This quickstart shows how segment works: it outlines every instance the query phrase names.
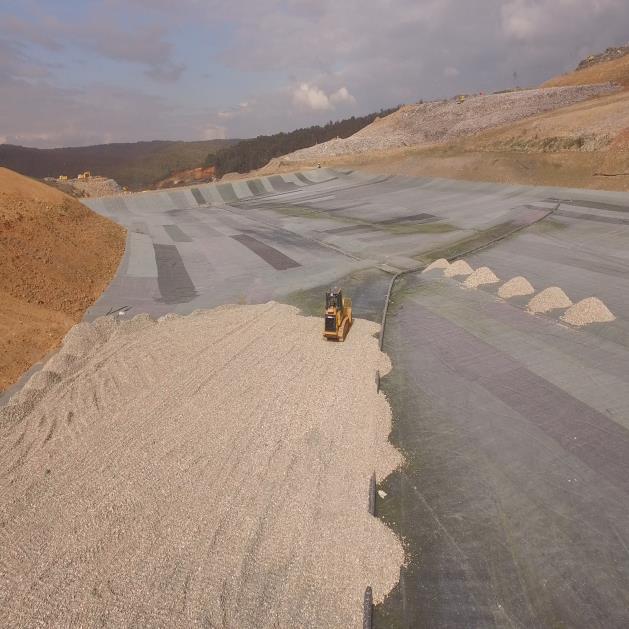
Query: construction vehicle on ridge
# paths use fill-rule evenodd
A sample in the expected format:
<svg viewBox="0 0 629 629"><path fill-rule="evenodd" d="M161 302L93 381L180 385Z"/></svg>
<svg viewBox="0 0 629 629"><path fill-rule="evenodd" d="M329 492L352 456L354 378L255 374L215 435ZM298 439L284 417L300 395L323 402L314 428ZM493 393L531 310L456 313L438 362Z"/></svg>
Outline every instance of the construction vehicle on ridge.
<svg viewBox="0 0 629 629"><path fill-rule="evenodd" d="M329 340L344 341L352 324L352 303L351 299L343 297L341 289L334 288L326 293L325 300L324 331L324 337Z"/></svg>

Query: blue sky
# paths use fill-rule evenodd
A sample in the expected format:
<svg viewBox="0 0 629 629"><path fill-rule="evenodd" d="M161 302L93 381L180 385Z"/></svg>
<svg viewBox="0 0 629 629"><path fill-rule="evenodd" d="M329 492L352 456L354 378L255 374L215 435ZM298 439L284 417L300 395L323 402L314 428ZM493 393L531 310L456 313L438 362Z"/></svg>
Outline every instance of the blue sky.
<svg viewBox="0 0 629 629"><path fill-rule="evenodd" d="M157 139L197 140L218 137L249 137L366 113L406 102L450 96L461 92L488 91L512 86L514 71L520 85L534 85L573 66L587 54L629 41L629 3L625 0L238 0L223 2L214 0L0 0L0 142L46 147Z"/></svg>

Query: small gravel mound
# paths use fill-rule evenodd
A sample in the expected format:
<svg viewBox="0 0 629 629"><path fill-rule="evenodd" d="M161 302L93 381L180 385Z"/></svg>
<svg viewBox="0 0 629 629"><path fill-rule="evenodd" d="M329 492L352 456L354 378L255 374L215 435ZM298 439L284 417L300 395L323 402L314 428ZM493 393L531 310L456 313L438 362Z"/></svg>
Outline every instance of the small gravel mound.
<svg viewBox="0 0 629 629"><path fill-rule="evenodd" d="M461 259L456 261L444 270L444 275L447 277L454 277L464 275L468 275L472 274L474 270L472 268L465 260Z"/></svg>
<svg viewBox="0 0 629 629"><path fill-rule="evenodd" d="M493 271L487 266L477 268L471 275L468 276L464 282L464 286L471 288L476 288L482 285L496 283L500 281Z"/></svg>
<svg viewBox="0 0 629 629"><path fill-rule="evenodd" d="M571 306L572 302L562 289L558 287L549 287L541 292L530 300L528 304L528 310L534 313L545 313L555 309L567 308Z"/></svg>
<svg viewBox="0 0 629 629"><path fill-rule="evenodd" d="M536 291L529 281L524 276L516 276L508 281L499 288L498 293L501 298L508 299L513 297L531 295Z"/></svg>
<svg viewBox="0 0 629 629"><path fill-rule="evenodd" d="M441 258L434 261L421 272L424 273L434 270L443 270L449 268L450 264L448 260L444 258Z"/></svg>
<svg viewBox="0 0 629 629"><path fill-rule="evenodd" d="M613 314L601 300L595 297L590 297L582 300L572 306L562 315L561 319L570 324L576 326L581 326L593 323L606 322L614 321L616 318Z"/></svg>

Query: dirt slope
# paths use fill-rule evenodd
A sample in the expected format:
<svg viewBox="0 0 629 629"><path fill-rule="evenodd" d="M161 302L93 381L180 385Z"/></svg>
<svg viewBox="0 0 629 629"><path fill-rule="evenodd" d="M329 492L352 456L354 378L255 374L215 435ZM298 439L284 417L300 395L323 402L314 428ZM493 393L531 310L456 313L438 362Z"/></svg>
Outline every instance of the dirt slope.
<svg viewBox="0 0 629 629"><path fill-rule="evenodd" d="M554 87L584 85L603 82L612 82L623 86L629 89L629 53L619 58L594 64L557 77L555 77L544 83L542 87Z"/></svg>
<svg viewBox="0 0 629 629"><path fill-rule="evenodd" d="M58 190L0 167L0 301L3 307L0 311L0 391L16 381L22 373L57 345L71 326L81 319L84 312L102 292L114 275L124 250L125 229L95 214L77 201Z"/></svg>
<svg viewBox="0 0 629 629"><path fill-rule="evenodd" d="M143 315L117 325L111 316L80 324L69 333L61 350L0 413L0 626L107 627L361 628L364 587L371 584L376 601L381 601L398 580L404 550L392 531L367 512L370 474L384 479L402 460L388 440L392 415L385 395L377 392L374 375L390 370L390 360L378 349L377 324L357 319L345 343L329 343L322 338L321 318L302 317L294 307L271 303L253 306L225 306L184 317L169 315L156 322Z"/></svg>
<svg viewBox="0 0 629 629"><path fill-rule="evenodd" d="M375 121L349 138L333 140L286 155L282 159L288 161L311 159L321 159L343 155L358 154L373 150L384 150L409 146L424 146L437 143L446 144L503 125L511 124L531 116L569 106L596 96L609 93L618 90L607 84L524 90L513 92L469 97L462 102L454 100L429 102L404 106L394 113Z"/></svg>
<svg viewBox="0 0 629 629"><path fill-rule="evenodd" d="M625 90L591 99L489 129L443 144L379 151L365 150L355 154L314 158L296 163L284 160L277 160L267 168L265 174L269 174L270 168L279 171L321 164L330 166L359 167L373 172L422 176L432 176L479 181L575 187L629 191L629 91Z"/></svg>
<svg viewBox="0 0 629 629"><path fill-rule="evenodd" d="M180 186L186 186L212 181L215 175L215 169L212 165L208 167L202 167L178 171L156 183L152 188L159 189L170 188Z"/></svg>

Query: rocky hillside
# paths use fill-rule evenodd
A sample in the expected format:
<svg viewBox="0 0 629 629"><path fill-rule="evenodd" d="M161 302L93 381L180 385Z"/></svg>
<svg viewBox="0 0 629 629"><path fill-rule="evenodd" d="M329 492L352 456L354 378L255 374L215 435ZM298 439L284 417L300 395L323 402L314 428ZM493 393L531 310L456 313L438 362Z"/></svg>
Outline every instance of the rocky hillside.
<svg viewBox="0 0 629 629"><path fill-rule="evenodd" d="M605 53L589 57L581 62L575 71L554 78L544 83L543 87L583 85L602 82L612 82L629 90L629 46L609 49Z"/></svg>
<svg viewBox="0 0 629 629"><path fill-rule="evenodd" d="M593 97L613 92L618 89L609 84L523 90L504 93L469 97L462 101L457 100L437 101L404 106L393 114L377 120L349 138L334 140L292 153L283 157L283 161L319 160L332 157L416 146L424 146L437 143L443 144L493 128L514 123L540 113L551 111L577 103Z"/></svg>

